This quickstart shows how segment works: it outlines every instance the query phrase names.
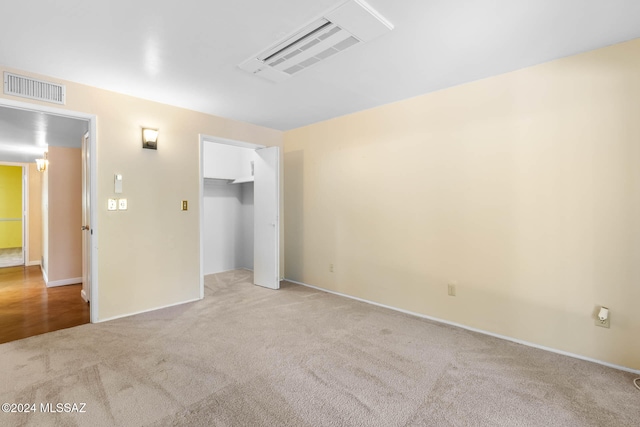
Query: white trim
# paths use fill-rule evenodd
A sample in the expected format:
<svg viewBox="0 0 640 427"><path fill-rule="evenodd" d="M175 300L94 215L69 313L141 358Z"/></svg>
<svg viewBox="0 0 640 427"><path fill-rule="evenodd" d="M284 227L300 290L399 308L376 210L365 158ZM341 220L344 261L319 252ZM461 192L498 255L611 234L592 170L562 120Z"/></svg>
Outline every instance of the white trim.
<svg viewBox="0 0 640 427"><path fill-rule="evenodd" d="M46 272L42 265L40 265L41 270L43 278L45 285L46 286L48 282L48 277Z"/></svg>
<svg viewBox="0 0 640 427"><path fill-rule="evenodd" d="M213 136L200 134L199 136L201 142L210 142L223 144L235 146L240 147L255 149L268 148L264 145L256 144L238 140L234 140L220 137Z"/></svg>
<svg viewBox="0 0 640 427"><path fill-rule="evenodd" d="M48 288L62 286L78 284L82 284L82 277L77 277L79 278L74 278L58 280L45 283Z"/></svg>
<svg viewBox="0 0 640 427"><path fill-rule="evenodd" d="M29 222L29 182L29 164L23 164L23 246L23 263L26 267L29 261Z"/></svg>
<svg viewBox="0 0 640 427"><path fill-rule="evenodd" d="M209 276L226 273L239 270L245 270L243 271L253 272L253 269L251 269L244 267L237 267L229 269L215 272L213 272L204 274L206 275L204 276Z"/></svg>
<svg viewBox="0 0 640 427"><path fill-rule="evenodd" d="M199 201L198 199L199 210L198 214L199 218L199 274L200 281L199 292L200 299L204 299L204 240L203 238L204 230L204 162L203 149L206 136L200 134L199 137Z"/></svg>
<svg viewBox="0 0 640 427"><path fill-rule="evenodd" d="M461 324L410 311L345 294L311 285L301 282L289 279L283 279L286 281L332 294L366 303L410 315L453 326L512 342L538 349L562 355L598 364L612 368L636 374L640 374L640 370L634 369L619 365L568 352L548 347L506 336L471 327Z"/></svg>
<svg viewBox="0 0 640 427"><path fill-rule="evenodd" d="M0 106L10 107L16 109L40 112L63 117L87 120L89 123L89 130L91 138L90 143L90 164L91 186L90 193L91 205L90 215L92 232L91 245L91 291L92 303L90 307L90 319L92 323L97 323L99 318L98 305L98 241L97 216L97 115L43 105L29 103L0 97ZM46 276L43 269L43 277L47 277Z"/></svg>
<svg viewBox="0 0 640 427"><path fill-rule="evenodd" d="M168 308L185 304L196 302L201 300L201 298L192 299L155 308L152 308L136 312L119 315L99 320L98 323L106 322L109 321L133 316L146 313Z"/></svg>
<svg viewBox="0 0 640 427"><path fill-rule="evenodd" d="M61 108L29 103L28 102L18 101L6 98L0 98L0 105L11 107L15 109L19 109L29 111L37 111L68 118L68 117L89 120L96 116L92 114L74 111Z"/></svg>
<svg viewBox="0 0 640 427"><path fill-rule="evenodd" d="M37 260L38 261L30 261L25 264L25 266L41 266L41 261Z"/></svg>
<svg viewBox="0 0 640 427"><path fill-rule="evenodd" d="M90 311L91 322L95 323L99 321L98 286L98 208L97 174L98 172L97 161L97 116L93 114L89 121L90 141L89 147L90 165L90 220L91 246L90 251L91 279L90 294L91 298Z"/></svg>

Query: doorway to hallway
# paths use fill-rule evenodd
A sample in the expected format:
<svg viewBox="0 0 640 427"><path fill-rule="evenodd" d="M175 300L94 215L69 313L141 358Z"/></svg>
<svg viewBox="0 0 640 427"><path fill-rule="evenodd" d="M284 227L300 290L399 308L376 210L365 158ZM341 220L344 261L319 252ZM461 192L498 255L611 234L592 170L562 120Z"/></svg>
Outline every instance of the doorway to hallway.
<svg viewBox="0 0 640 427"><path fill-rule="evenodd" d="M39 265L38 266L0 268L0 343L13 341L44 333L89 323L90 310L88 305L79 296L82 284L48 288L45 285Z"/></svg>

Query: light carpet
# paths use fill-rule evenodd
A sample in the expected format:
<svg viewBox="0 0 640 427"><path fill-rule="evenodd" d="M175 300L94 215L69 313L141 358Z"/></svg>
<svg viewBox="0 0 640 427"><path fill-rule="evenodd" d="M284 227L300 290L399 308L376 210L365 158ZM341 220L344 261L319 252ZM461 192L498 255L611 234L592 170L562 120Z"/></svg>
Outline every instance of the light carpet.
<svg viewBox="0 0 640 427"><path fill-rule="evenodd" d="M205 300L99 324L85 325L0 345L0 402L37 403L36 414L0 413L0 425L25 426L139 426L512 426L640 426L640 392L632 386L633 374L539 350L288 283L277 292L252 285L251 272L235 271L206 277ZM40 413L40 403L86 403L85 413Z"/></svg>

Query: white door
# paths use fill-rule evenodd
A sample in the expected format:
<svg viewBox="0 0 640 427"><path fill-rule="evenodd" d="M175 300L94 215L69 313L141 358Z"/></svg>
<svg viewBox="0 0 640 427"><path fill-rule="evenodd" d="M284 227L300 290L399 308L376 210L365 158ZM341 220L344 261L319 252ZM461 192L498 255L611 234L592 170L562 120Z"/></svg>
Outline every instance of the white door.
<svg viewBox="0 0 640 427"><path fill-rule="evenodd" d="M273 289L279 289L279 173L279 147L269 147L256 150L254 165L254 284Z"/></svg>
<svg viewBox="0 0 640 427"><path fill-rule="evenodd" d="M85 301L89 302L91 298L91 270L90 256L91 246L91 235L92 233L90 221L90 192L89 143L89 134L88 132L83 136L82 143L82 276L83 278L81 296Z"/></svg>

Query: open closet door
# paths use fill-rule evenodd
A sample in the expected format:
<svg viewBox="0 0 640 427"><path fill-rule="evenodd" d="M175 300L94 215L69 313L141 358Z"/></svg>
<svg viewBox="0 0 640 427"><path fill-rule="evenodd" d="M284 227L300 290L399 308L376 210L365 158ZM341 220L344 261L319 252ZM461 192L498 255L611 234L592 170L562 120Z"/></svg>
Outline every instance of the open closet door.
<svg viewBox="0 0 640 427"><path fill-rule="evenodd" d="M254 284L273 289L279 289L279 147L269 147L257 150L254 162Z"/></svg>

